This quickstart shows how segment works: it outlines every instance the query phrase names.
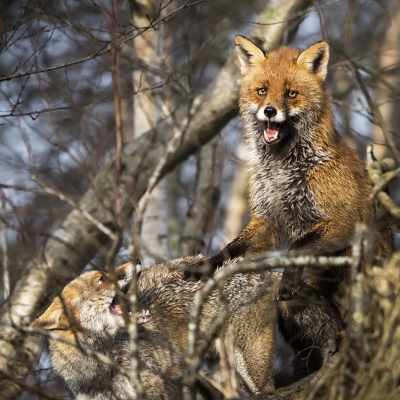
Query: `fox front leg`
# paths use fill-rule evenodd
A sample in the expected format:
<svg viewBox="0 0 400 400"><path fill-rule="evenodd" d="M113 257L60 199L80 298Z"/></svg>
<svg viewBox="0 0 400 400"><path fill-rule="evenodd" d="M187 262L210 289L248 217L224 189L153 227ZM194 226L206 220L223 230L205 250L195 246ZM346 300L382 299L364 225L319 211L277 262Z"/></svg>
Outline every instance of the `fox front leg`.
<svg viewBox="0 0 400 400"><path fill-rule="evenodd" d="M274 235L267 220L260 218L252 218L248 225L246 226L238 236L217 254L197 264L187 267L184 275L184 279L193 280L206 279L214 273L218 267L222 266L224 262L244 255L247 253L256 253L262 251L268 251L273 249L276 243Z"/></svg>
<svg viewBox="0 0 400 400"><path fill-rule="evenodd" d="M301 250L307 254L311 254L315 256L324 255L336 255L348 253L353 232L352 226L344 226L332 221L325 221L319 223L308 233L296 241L290 246L290 250ZM304 270L304 266L292 266L285 269L282 276L277 299L279 301L286 301L291 300L295 297L301 286L302 276ZM343 280L346 275L343 271L338 273L334 273L335 277L332 281L332 286L334 286L334 281L339 280ZM319 273L315 270L311 275L316 275ZM323 286L329 285L329 282L325 282Z"/></svg>

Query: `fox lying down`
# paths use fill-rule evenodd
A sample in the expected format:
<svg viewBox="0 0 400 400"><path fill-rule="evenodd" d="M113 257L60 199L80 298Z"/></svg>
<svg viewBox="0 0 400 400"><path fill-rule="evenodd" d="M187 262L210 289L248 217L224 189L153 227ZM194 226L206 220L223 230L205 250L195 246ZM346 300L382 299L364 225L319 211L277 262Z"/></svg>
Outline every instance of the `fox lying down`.
<svg viewBox="0 0 400 400"><path fill-rule="evenodd" d="M130 348L121 306L116 289L106 271L91 271L85 273L70 283L43 314L33 322L33 326L55 331L60 337L78 344L76 346L54 339L50 339L50 350L53 367L64 380L77 400L136 399L136 393L130 381L117 367L130 367ZM138 307L145 310L136 317L139 327L139 354L140 378L148 398L177 398L181 379L186 367L185 360L188 318L196 293L204 286L203 282L184 281L183 277L186 267L203 259L199 256L175 259L166 264L159 264L147 270L138 271ZM217 384L221 384L221 371L219 361L220 341L227 342L227 326L233 325L234 335L236 368L239 379L241 392L250 396L272 391L274 387L272 377L277 313L275 300L281 275L277 272L267 271L263 273L237 274L224 285L223 293L228 305L229 313L224 327L205 355L202 367ZM313 289L304 284L304 289L313 301L293 305L299 318L294 320L284 312L278 312L282 324L290 324L291 347L298 352L297 361L305 359L304 368L322 366L321 349L334 340L334 333L343 329L337 310ZM221 312L222 306L219 294L215 291L203 306L200 322L200 338L209 335L215 319ZM115 270L119 287L124 294L128 294L134 268L130 262ZM81 350L88 348L106 355L115 365L107 365ZM224 263L224 268L235 265L240 259ZM301 335L297 332L308 332Z"/></svg>
<svg viewBox="0 0 400 400"><path fill-rule="evenodd" d="M136 398L134 386L118 367L129 367L130 349L121 303L114 284L110 280L109 273L104 271L91 271L83 274L67 285L60 296L55 299L47 310L33 322L32 326L55 331L60 337L77 345L75 346L60 340L50 339L50 351L53 368L63 378L73 395L79 400L132 399ZM136 317L139 327L139 374L147 397L155 399L166 398L177 398L180 380L184 376L188 321L195 294L203 287L204 282L189 282L182 279L184 268L201 260L199 256L173 260L167 264L160 264L139 273L138 286L138 307L149 311L142 312ZM280 273L268 271L264 273L238 274L228 280L223 289L229 312L226 322L206 354L202 368L217 385L221 383L219 343L227 341L227 328L232 325L234 333L234 352L241 393L252 396L273 391L273 368L276 316L275 299L280 278ZM200 339L210 335L214 320L220 315L223 305L219 291L214 291L203 307L200 322ZM115 270L119 287L124 294L128 293L134 268L130 262ZM106 355L112 362L109 366L84 352L86 347ZM223 266L226 267L238 261L230 261Z"/></svg>

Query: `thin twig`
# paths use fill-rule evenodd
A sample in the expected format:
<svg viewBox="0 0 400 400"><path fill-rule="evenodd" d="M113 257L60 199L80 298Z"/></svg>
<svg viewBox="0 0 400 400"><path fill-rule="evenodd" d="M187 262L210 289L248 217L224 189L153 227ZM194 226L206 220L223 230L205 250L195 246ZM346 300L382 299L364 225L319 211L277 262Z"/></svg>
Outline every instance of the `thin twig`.
<svg viewBox="0 0 400 400"><path fill-rule="evenodd" d="M2 217L1 226L3 239L2 242L2 249L3 285L4 294L3 297L5 301L8 298L10 293L10 282L9 271L8 248L7 228L6 217L6 198L3 191L1 191L2 213L3 219Z"/></svg>
<svg viewBox="0 0 400 400"><path fill-rule="evenodd" d="M117 225L122 226L123 222L119 220L118 216L121 216L122 208L122 203L120 187L122 153L122 121L121 98L120 69L120 54L117 46L112 46L112 63L111 68L114 100L115 118L115 131L116 139L115 162L115 207L117 218ZM115 7L114 2L111 2L112 6L111 16L105 11L104 7L101 7L104 14L109 23L110 36L113 42L116 41L116 33L114 24L115 16Z"/></svg>
<svg viewBox="0 0 400 400"><path fill-rule="evenodd" d="M229 375L230 387L232 391L232 397L238 397L239 393L239 386L238 379L236 371L235 348L235 338L233 325L229 325L227 335L227 355L228 359Z"/></svg>
<svg viewBox="0 0 400 400"><path fill-rule="evenodd" d="M137 398L139 399L143 398L144 390L143 386L140 380L139 371L139 359L138 336L139 333L136 319L131 319L129 324L127 326L127 330L129 335L130 345L130 355L131 381L135 388L137 393ZM137 249L132 243L129 247L131 262L135 268L133 269L129 293L129 304L132 315L138 315L138 294L137 279L138 277L136 268L137 260L139 259Z"/></svg>
<svg viewBox="0 0 400 400"><path fill-rule="evenodd" d="M45 185L42 181L40 181L36 175L32 174L31 176L31 180L38 184L41 188L43 192L56 197L70 205L72 208L82 214L82 216L92 223L102 232L108 236L111 240L116 241L118 237L114 233L103 224L86 211L80 208L78 204L68 197L62 193ZM5 185L0 184L3 187L8 187ZM19 186L9 186L11 188Z"/></svg>
<svg viewBox="0 0 400 400"><path fill-rule="evenodd" d="M33 393L41 398L42 397L49 400L65 400L65 399L58 396L53 395L45 391L40 389L36 386L31 385L24 380L18 378L13 375L9 374L2 370L0 370L0 376L4 379L10 380L22 388L29 391L29 392Z"/></svg>
<svg viewBox="0 0 400 400"><path fill-rule="evenodd" d="M201 0L196 2L188 2L174 11L164 18L157 22L151 21L148 26L142 27L137 28L135 33L126 37L114 44L110 42L108 43L99 50L93 53L86 57L67 63L56 65L56 66L39 69L17 74L13 74L5 77L0 77L0 82L22 77L30 75L38 74L65 68L83 63L89 61L110 51L115 47L120 46L132 40L141 35L149 29L153 29L159 25L164 23L170 20L185 9L189 7L192 7L198 4L205 2L205 0Z"/></svg>

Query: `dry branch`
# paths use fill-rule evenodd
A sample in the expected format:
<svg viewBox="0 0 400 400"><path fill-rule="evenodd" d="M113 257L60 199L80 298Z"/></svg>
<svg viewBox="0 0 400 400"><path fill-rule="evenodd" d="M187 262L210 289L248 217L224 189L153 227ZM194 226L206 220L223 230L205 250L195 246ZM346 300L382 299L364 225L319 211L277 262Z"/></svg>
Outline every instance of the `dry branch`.
<svg viewBox="0 0 400 400"><path fill-rule="evenodd" d="M37 349L37 339L32 337L24 338L19 332L12 328L12 322L17 325L36 316L58 294L68 281L77 276L98 251L99 247L109 243L111 238L99 231L98 227L82 215L82 211L91 214L95 220L112 230L117 226L115 217L124 222L144 193L159 161L165 153L167 141L175 127L169 121L165 120L158 123L155 129L145 134L126 148L122 156L120 181L122 209L121 215L116 216L112 208L107 205L113 197L115 162L111 162L97 177L95 188L89 189L79 203L79 210L73 210L48 241L41 257L29 262L25 273L15 287L10 299L1 309L0 344L0 370L18 377L25 377L32 365ZM232 52L216 78L202 96L196 98L188 115L185 107L177 111L174 120L183 121L182 126L187 125L185 134L180 145L174 153L169 155L158 175L156 181L197 150L219 132L237 113L239 69L236 63L236 56ZM274 13L263 12L259 15L274 16L274 20L258 21L264 23L279 21L289 21L278 24L256 25L247 35L265 47L275 47L281 43L285 35L290 37L304 17L304 12L311 4L312 0L282 0L268 6L268 10L274 9ZM20 391L19 386L9 381L1 381L0 399L14 399ZM303 15L293 19L289 17Z"/></svg>

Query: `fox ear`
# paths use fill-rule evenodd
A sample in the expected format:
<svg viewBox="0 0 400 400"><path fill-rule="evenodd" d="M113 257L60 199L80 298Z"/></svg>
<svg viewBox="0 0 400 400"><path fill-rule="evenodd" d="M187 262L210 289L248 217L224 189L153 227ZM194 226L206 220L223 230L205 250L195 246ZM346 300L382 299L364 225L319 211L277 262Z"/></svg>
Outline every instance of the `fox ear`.
<svg viewBox="0 0 400 400"><path fill-rule="evenodd" d="M263 61L265 58L264 52L257 46L252 42L246 38L242 36L235 36L236 50L239 58L241 70L242 75L247 74L251 66L258 62Z"/></svg>
<svg viewBox="0 0 400 400"><path fill-rule="evenodd" d="M60 329L65 330L71 327L71 323L65 313L64 306L61 301L60 297L57 297L43 314L31 323L31 326L36 327L42 328L48 330L53 330Z"/></svg>
<svg viewBox="0 0 400 400"><path fill-rule="evenodd" d="M328 43L324 41L320 41L312 45L307 49L301 53L297 60L297 64L302 65L306 68L312 73L316 75L323 80L325 80L327 73L327 66L329 58L329 47Z"/></svg>

